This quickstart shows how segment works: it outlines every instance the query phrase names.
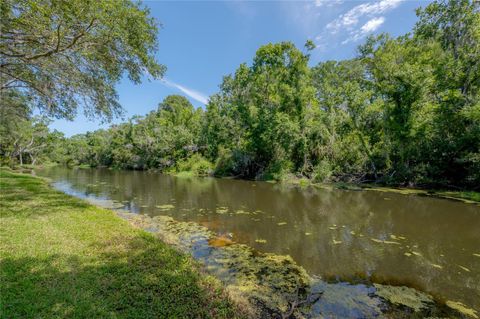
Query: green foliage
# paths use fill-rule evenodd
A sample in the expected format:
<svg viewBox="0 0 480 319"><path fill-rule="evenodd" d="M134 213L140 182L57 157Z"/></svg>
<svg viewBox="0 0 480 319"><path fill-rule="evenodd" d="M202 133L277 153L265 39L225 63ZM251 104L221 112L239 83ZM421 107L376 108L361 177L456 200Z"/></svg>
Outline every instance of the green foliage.
<svg viewBox="0 0 480 319"><path fill-rule="evenodd" d="M196 176L208 176L212 174L213 168L213 164L211 163L199 154L194 154L192 156L177 163L176 172L189 172Z"/></svg>
<svg viewBox="0 0 480 319"><path fill-rule="evenodd" d="M82 0L57 1L43 0L1 0L0 5L1 34L0 53L1 93L19 89L31 99L30 108L38 108L44 115L72 119L75 115L78 107L83 105L86 116L98 116L110 119L122 112L114 85L125 75L135 83L139 83L145 71L154 77L159 77L164 73L165 67L156 63L154 56L157 46L157 24L149 15L148 10L135 1L119 0L86 1Z"/></svg>
<svg viewBox="0 0 480 319"><path fill-rule="evenodd" d="M224 77L218 93L211 96L205 110L194 108L185 97L169 96L150 114L135 117L123 124L66 139L54 134L51 140L64 147L46 147L46 154L58 162L135 169L156 169L166 171L191 171L195 174L209 174L212 169L216 176L232 176L241 178L278 180L306 178L319 182L373 182L393 185L467 188L477 190L480 184L480 15L478 5L467 0L433 1L417 12L419 19L412 33L395 39L385 34L370 38L360 47L356 58L340 61L327 61L310 68L308 64L313 43L307 40L304 53L289 42L264 45L258 49L251 64L241 64L233 74ZM27 128L11 129L11 124L22 121L4 121L2 132L9 142L1 144L2 157L14 162L19 161L19 154L12 156L14 136L10 131L25 133L24 140L33 135L42 136ZM3 112L13 119L18 118L17 110L27 112L32 96L16 90L7 95L8 107Z"/></svg>

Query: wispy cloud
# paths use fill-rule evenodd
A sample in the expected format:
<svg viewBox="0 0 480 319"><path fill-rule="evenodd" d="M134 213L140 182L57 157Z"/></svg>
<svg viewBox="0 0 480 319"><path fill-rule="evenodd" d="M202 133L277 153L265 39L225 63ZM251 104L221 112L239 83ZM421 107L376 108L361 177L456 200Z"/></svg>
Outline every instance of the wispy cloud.
<svg viewBox="0 0 480 319"><path fill-rule="evenodd" d="M315 6L318 7L322 7L324 6L331 7L333 6L342 4L344 1L345 0L315 0Z"/></svg>
<svg viewBox="0 0 480 319"><path fill-rule="evenodd" d="M340 15L326 25L323 31L315 38L319 42L331 41L334 37L338 40L345 39L340 43L344 44L357 41L369 34L377 30L386 20L384 14L398 7L404 0L378 0L361 3L355 6L346 12ZM321 47L322 43L316 43ZM323 2L326 0L318 0L317 1Z"/></svg>
<svg viewBox="0 0 480 319"><path fill-rule="evenodd" d="M208 96L202 93L179 84L165 78L159 81L169 87L174 88L180 91L191 98L205 105L208 103Z"/></svg>
<svg viewBox="0 0 480 319"><path fill-rule="evenodd" d="M380 17L372 18L367 22L357 31L353 32L350 37L343 41L342 44L345 44L352 41L356 41L364 37L368 34L375 31L376 30L385 22L385 18L382 16Z"/></svg>
<svg viewBox="0 0 480 319"><path fill-rule="evenodd" d="M331 33L335 33L340 31L344 29L350 30L354 28L359 22L361 18L365 17L372 17L380 15L397 7L398 7L403 0L383 0L379 1L363 3L354 7L344 14L341 15L336 19L329 23L326 27Z"/></svg>

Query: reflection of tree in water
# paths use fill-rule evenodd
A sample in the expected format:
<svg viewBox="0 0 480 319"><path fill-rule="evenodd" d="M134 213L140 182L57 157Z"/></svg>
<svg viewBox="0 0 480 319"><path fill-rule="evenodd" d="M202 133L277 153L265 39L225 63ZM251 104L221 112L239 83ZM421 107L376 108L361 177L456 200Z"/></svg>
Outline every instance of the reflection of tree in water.
<svg viewBox="0 0 480 319"><path fill-rule="evenodd" d="M472 256L480 239L480 207L439 199L369 191L328 190L312 188L302 189L260 182L207 178L178 178L171 176L138 171L86 170L81 169L73 170L54 168L46 174L53 179L68 181L73 187L89 196L105 197L118 201L127 201L133 211L139 210L150 215L169 214L177 219L200 222L218 233L234 233L234 239L265 251L289 255L311 273L331 277L347 278L372 276L375 280L415 286L451 299L468 299L474 304L480 300L480 258ZM172 204L175 208L168 211L158 210L157 205ZM220 207L225 207L229 210L222 215L215 212ZM415 251L422 256L405 256ZM380 241L400 242L400 244L388 244ZM458 265L466 267L470 272L461 269ZM234 214L240 210L246 214ZM398 235L407 238L398 240ZM259 243L257 239L267 240Z"/></svg>

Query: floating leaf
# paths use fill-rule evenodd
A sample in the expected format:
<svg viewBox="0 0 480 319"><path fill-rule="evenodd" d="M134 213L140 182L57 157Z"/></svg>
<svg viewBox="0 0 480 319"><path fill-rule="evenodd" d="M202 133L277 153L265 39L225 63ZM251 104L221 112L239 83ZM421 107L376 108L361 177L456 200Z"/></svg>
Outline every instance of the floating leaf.
<svg viewBox="0 0 480 319"><path fill-rule="evenodd" d="M480 257L480 254L474 253L473 252L473 256Z"/></svg>
<svg viewBox="0 0 480 319"><path fill-rule="evenodd" d="M223 236L219 236L211 239L208 241L209 245L213 247L223 247L228 246L233 244L232 240L228 238Z"/></svg>
<svg viewBox="0 0 480 319"><path fill-rule="evenodd" d="M440 269L444 269L443 268L441 265L435 264L432 263L431 265L436 268Z"/></svg>
<svg viewBox="0 0 480 319"><path fill-rule="evenodd" d="M418 256L422 256L422 254L418 252L412 251L412 254Z"/></svg>
<svg viewBox="0 0 480 319"><path fill-rule="evenodd" d="M281 222L277 223L278 226L282 226L287 224L287 222Z"/></svg>
<svg viewBox="0 0 480 319"><path fill-rule="evenodd" d="M351 236L352 235L356 235L357 234L353 231L350 231Z"/></svg>
<svg viewBox="0 0 480 319"><path fill-rule="evenodd" d="M404 255L408 257L412 256L412 254L408 252L405 252Z"/></svg>
<svg viewBox="0 0 480 319"><path fill-rule="evenodd" d="M268 241L264 239L256 239L255 242L260 243L265 243Z"/></svg>
<svg viewBox="0 0 480 319"><path fill-rule="evenodd" d="M400 245L400 243L392 241L382 240L374 238L371 238L372 241L379 243L389 244L393 244Z"/></svg>
<svg viewBox="0 0 480 319"><path fill-rule="evenodd" d="M175 206L170 204L165 204L167 205L157 205L156 207L162 210L169 210L175 208Z"/></svg>
<svg viewBox="0 0 480 319"><path fill-rule="evenodd" d="M308 236L312 235L313 234L309 232L305 232L305 235Z"/></svg>
<svg viewBox="0 0 480 319"><path fill-rule="evenodd" d="M341 244L342 242L343 241L338 241L334 239L333 240L333 244L338 245L336 244Z"/></svg>
<svg viewBox="0 0 480 319"><path fill-rule="evenodd" d="M460 265L457 266L459 267L463 270L467 272L470 272L470 269Z"/></svg>
<svg viewBox="0 0 480 319"><path fill-rule="evenodd" d="M334 227L329 227L330 230L336 230L338 228Z"/></svg>
<svg viewBox="0 0 480 319"><path fill-rule="evenodd" d="M466 315L468 315L474 318L479 318L476 313L478 313L476 311L470 308L466 307L467 306L460 302L450 301L449 299L447 302L446 300L446 305L451 308L460 312Z"/></svg>

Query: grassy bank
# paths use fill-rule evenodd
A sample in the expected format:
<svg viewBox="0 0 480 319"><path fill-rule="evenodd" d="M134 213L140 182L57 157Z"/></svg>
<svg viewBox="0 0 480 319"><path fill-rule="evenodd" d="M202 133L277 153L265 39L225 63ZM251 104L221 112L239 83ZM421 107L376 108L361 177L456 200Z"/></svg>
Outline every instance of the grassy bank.
<svg viewBox="0 0 480 319"><path fill-rule="evenodd" d="M1 213L0 232L1 291L0 298L0 317L5 318L162 318L175 318L235 317L235 310L216 280L199 272L198 265L189 257L181 254L144 231L134 228L111 211L95 207L83 201L53 190L44 180L27 175L13 173L6 170L0 170L0 209Z"/></svg>

